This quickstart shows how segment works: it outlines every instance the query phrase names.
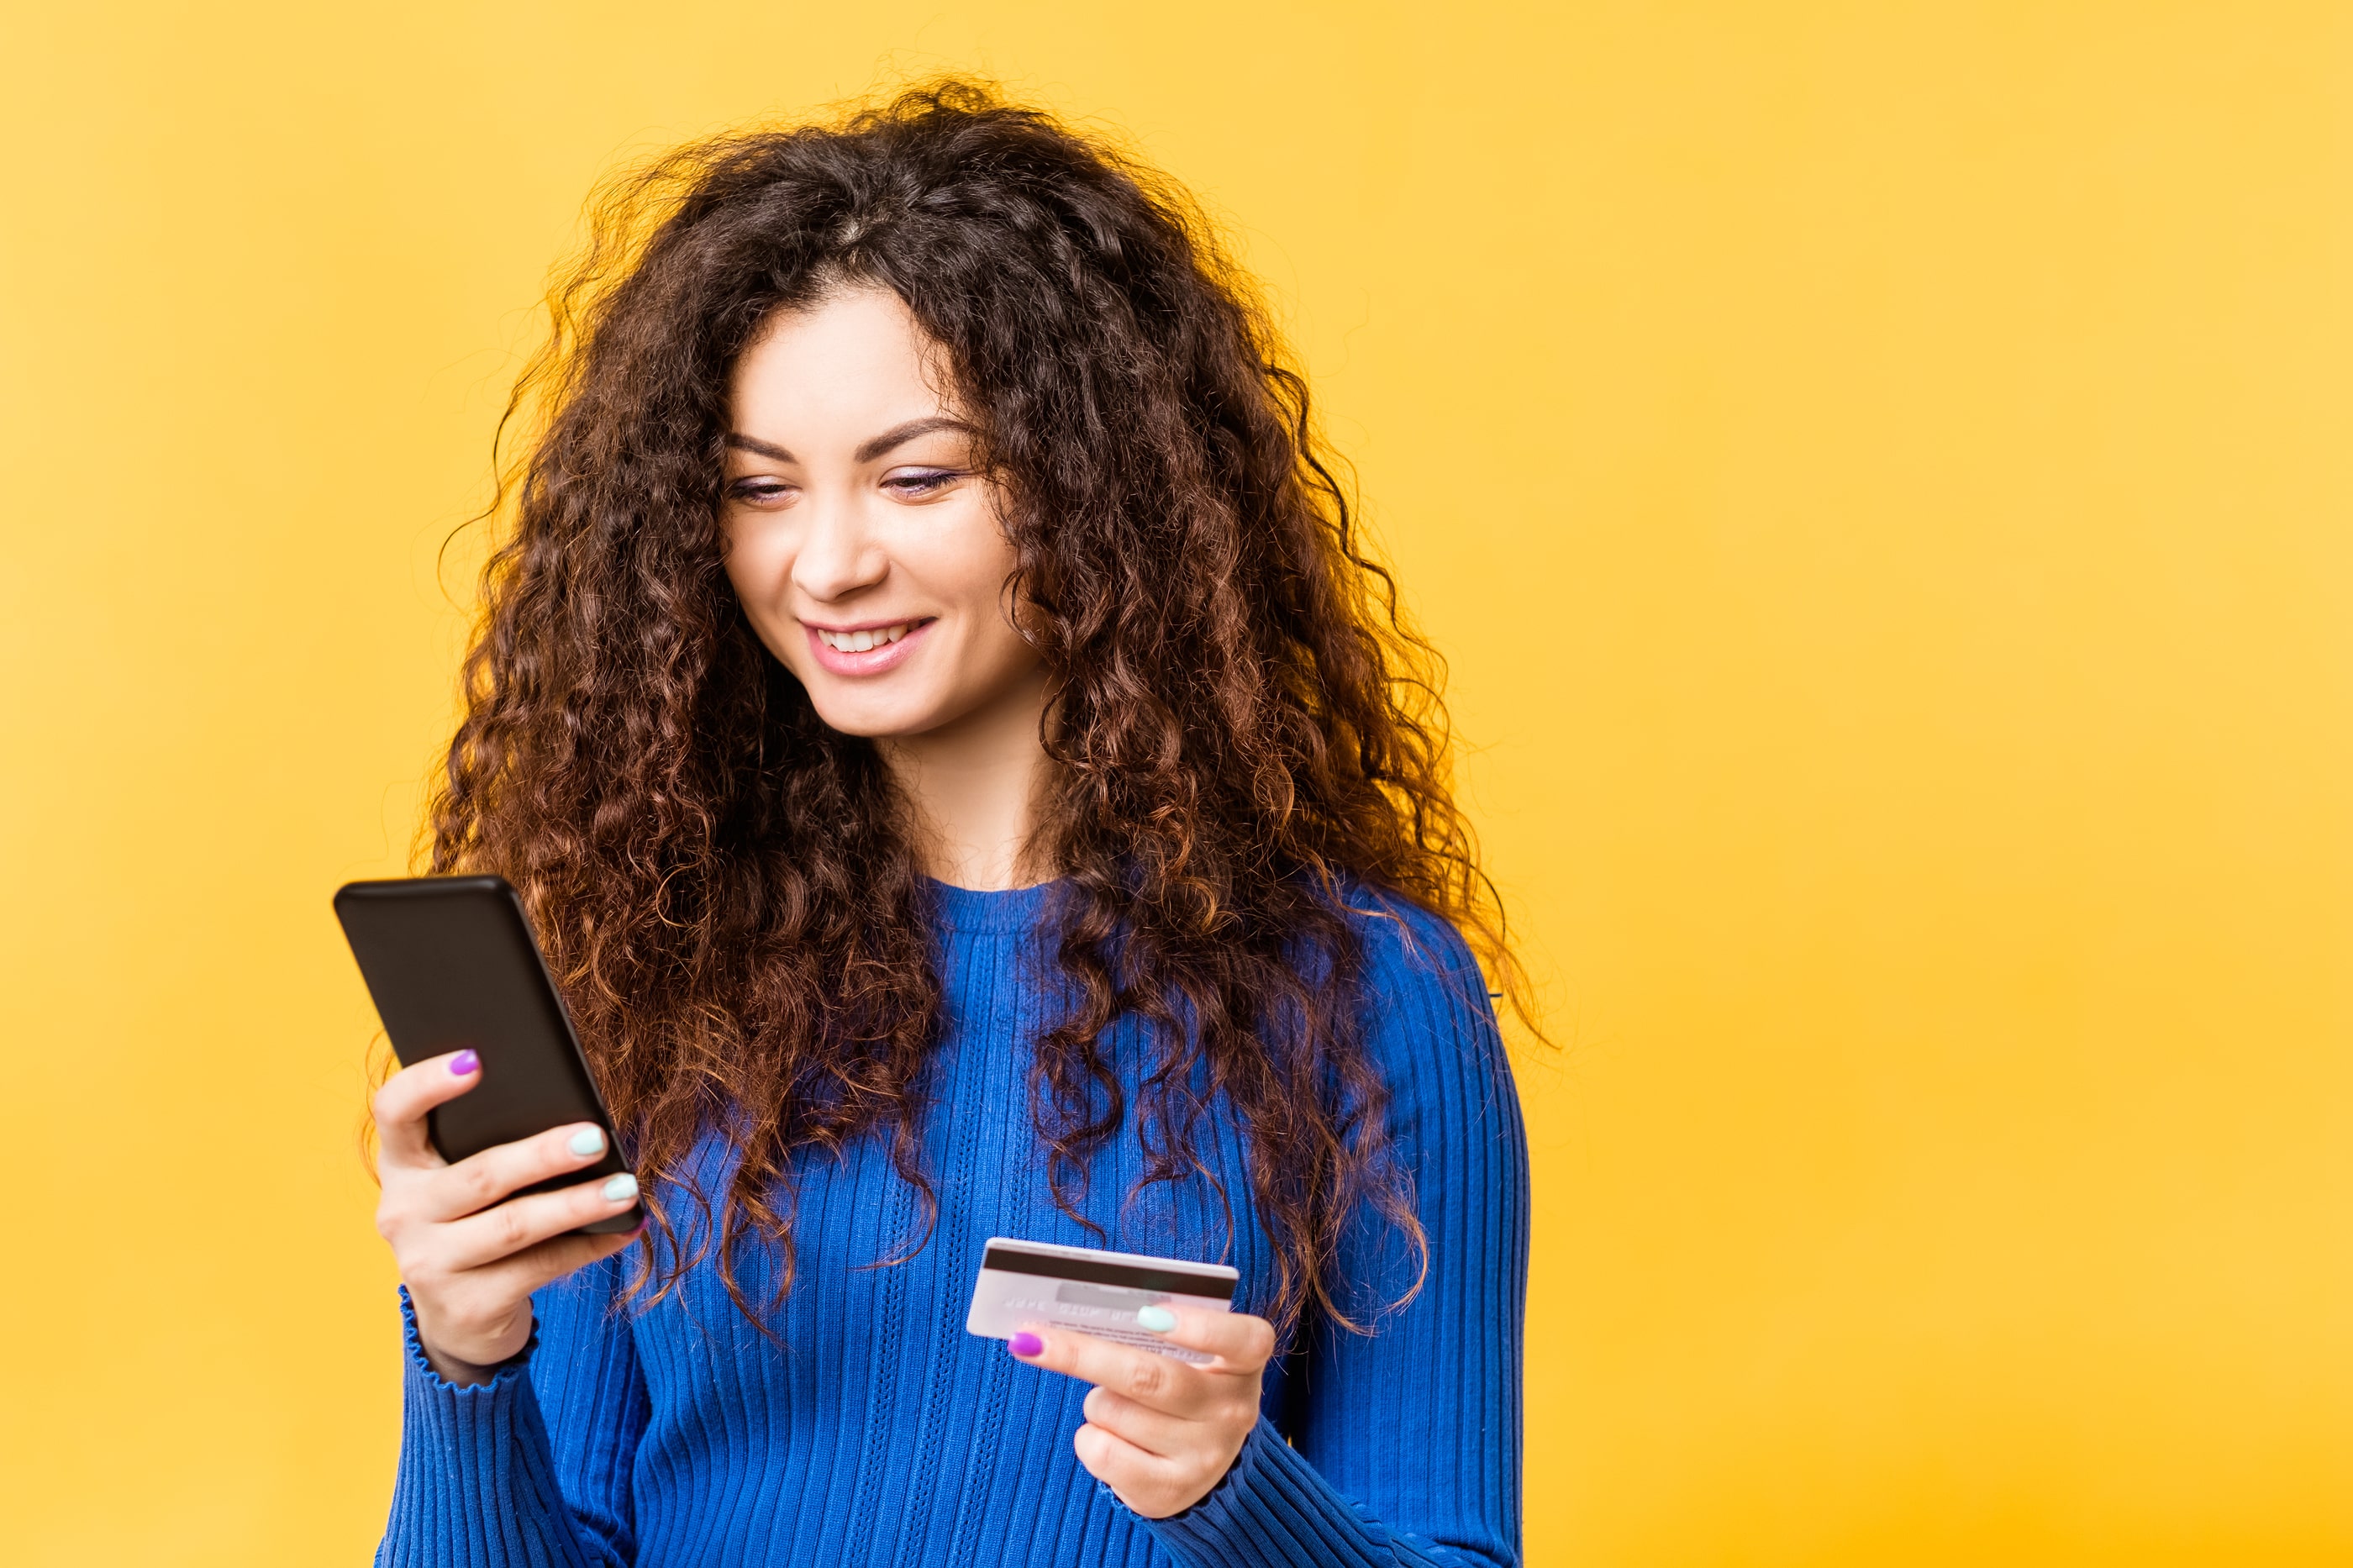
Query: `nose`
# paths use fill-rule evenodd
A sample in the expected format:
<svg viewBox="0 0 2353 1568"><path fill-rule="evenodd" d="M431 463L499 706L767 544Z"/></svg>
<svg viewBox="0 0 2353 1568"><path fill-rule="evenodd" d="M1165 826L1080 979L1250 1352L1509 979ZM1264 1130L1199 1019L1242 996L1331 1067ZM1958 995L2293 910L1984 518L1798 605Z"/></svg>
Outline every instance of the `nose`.
<svg viewBox="0 0 2353 1568"><path fill-rule="evenodd" d="M792 583L804 594L818 601L833 601L879 583L888 569L888 557L866 528L856 506L846 501L812 497L807 506L805 528L791 569Z"/></svg>

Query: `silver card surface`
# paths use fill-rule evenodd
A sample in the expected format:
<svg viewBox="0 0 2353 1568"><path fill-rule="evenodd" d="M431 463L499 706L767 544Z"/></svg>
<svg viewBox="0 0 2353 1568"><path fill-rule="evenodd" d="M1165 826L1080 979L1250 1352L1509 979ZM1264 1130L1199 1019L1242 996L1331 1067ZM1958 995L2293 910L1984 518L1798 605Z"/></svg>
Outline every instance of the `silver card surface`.
<svg viewBox="0 0 2353 1568"><path fill-rule="evenodd" d="M1230 1267L992 1237L987 1243L967 1319L968 1333L1006 1340L1027 1326L1067 1327L1198 1364L1214 1358L1174 1345L1135 1326L1136 1310L1150 1304L1229 1311L1239 1274Z"/></svg>

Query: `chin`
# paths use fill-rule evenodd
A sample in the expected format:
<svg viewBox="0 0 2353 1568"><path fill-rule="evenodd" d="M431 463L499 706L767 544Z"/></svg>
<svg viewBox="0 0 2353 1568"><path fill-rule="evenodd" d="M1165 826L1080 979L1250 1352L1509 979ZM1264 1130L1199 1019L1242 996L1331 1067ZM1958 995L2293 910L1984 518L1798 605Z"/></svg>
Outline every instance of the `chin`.
<svg viewBox="0 0 2353 1568"><path fill-rule="evenodd" d="M840 700L839 694L828 694L804 681L819 721L839 732L873 740L923 732L941 721L934 703Z"/></svg>

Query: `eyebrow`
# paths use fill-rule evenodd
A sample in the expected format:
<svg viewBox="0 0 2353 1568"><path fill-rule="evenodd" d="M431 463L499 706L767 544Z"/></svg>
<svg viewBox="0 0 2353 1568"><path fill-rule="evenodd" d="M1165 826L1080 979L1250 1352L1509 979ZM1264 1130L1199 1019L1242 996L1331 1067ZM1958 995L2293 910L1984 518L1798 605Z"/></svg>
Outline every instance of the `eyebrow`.
<svg viewBox="0 0 2353 1568"><path fill-rule="evenodd" d="M729 447L748 451L778 462L791 463L798 461L789 450L743 434L731 432L723 437L723 445Z"/></svg>
<svg viewBox="0 0 2353 1568"><path fill-rule="evenodd" d="M867 440L855 450L854 458L860 463L869 462L916 438L947 429L972 435L973 427L963 421L946 416L930 416L908 422ZM730 432L723 438L723 445L782 462L797 462L797 458L787 449L744 434Z"/></svg>
<svg viewBox="0 0 2353 1568"><path fill-rule="evenodd" d="M862 463L873 460L902 445L924 436L943 431L955 431L969 435L974 433L972 426L960 420L944 416L920 418L897 426L861 444L854 455L856 460Z"/></svg>

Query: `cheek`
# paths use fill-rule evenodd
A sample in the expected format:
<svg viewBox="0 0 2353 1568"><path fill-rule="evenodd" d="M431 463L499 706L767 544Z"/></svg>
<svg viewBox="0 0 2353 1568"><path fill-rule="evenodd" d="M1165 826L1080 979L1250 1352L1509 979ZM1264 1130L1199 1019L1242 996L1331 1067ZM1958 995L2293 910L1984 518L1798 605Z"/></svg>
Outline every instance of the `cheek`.
<svg viewBox="0 0 2353 1568"><path fill-rule="evenodd" d="M756 634L776 657L788 663L806 653L798 637L778 607L780 584L788 584L791 561L773 538L764 538L757 529L730 533L723 566L729 582Z"/></svg>
<svg viewBox="0 0 2353 1568"><path fill-rule="evenodd" d="M992 511L978 510L960 524L934 551L927 575L934 591L954 600L969 618L976 630L987 626L992 637L1000 627L1008 637L1015 636L1008 621L1007 583L1018 563L1014 550Z"/></svg>
<svg viewBox="0 0 2353 1568"><path fill-rule="evenodd" d="M780 560L781 550L770 531L754 528L729 531L723 566L736 594L748 609L756 613L775 599L776 584L786 580L790 560Z"/></svg>
<svg viewBox="0 0 2353 1568"><path fill-rule="evenodd" d="M730 528L723 531L723 569L738 597L749 605L754 597L754 584L756 574L755 559L756 541L745 531Z"/></svg>

